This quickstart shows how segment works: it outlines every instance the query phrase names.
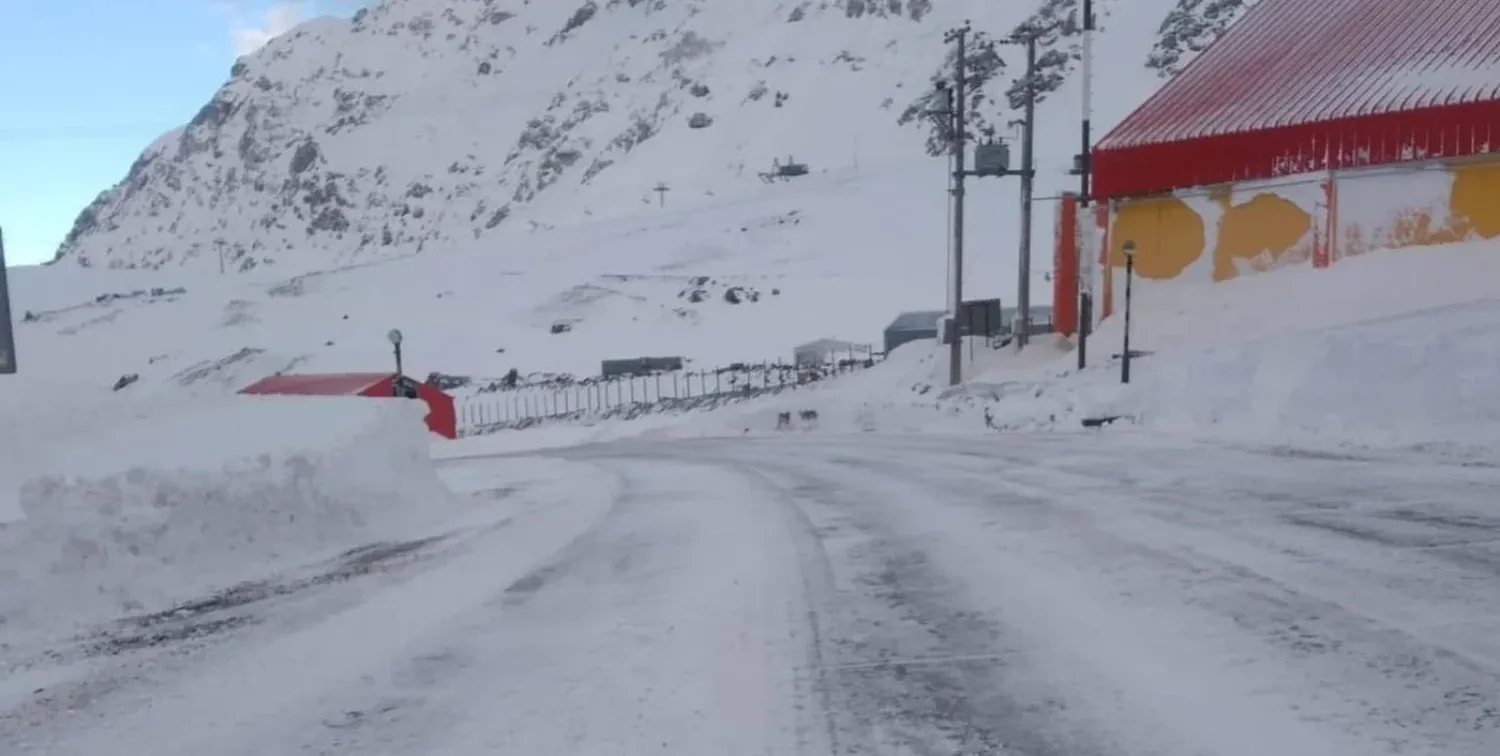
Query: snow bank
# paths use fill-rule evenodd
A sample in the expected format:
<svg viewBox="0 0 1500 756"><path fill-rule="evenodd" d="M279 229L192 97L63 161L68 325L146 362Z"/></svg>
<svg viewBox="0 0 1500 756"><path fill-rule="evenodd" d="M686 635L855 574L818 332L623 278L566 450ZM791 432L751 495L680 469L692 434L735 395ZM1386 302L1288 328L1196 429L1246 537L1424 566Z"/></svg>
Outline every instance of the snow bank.
<svg viewBox="0 0 1500 756"><path fill-rule="evenodd" d="M157 610L210 591L385 537L405 534L443 512L455 498L440 482L428 453L428 441L420 403L362 398L240 397L182 405L170 414L118 425L66 446L66 456L53 454L21 488L18 499L25 520L0 525L0 620L9 635L23 628L51 631L106 620L121 614Z"/></svg>
<svg viewBox="0 0 1500 756"><path fill-rule="evenodd" d="M1495 243L1469 243L1425 250L1381 253L1344 261L1329 270L1287 269L1205 287L1146 287L1132 320L1132 348L1150 353L1132 362L1132 384L1121 385L1118 359L1104 362L1122 350L1119 318L1105 324L1092 343L1093 367L1077 375L1070 359L1039 369L990 371L965 388L967 396L991 402L999 423L1008 428L1077 427L1082 418L1121 415L1134 425L1163 431L1264 442L1323 446L1495 448L1500 444L1500 392L1492 380L1500 366L1500 306L1491 283L1500 272Z"/></svg>
<svg viewBox="0 0 1500 756"><path fill-rule="evenodd" d="M1080 430L1084 419L1121 415L1124 427L1227 440L1323 447L1422 448L1491 455L1500 445L1500 392L1492 377L1500 374L1500 309L1491 284L1500 274L1500 251L1492 241L1367 255L1325 270L1284 269L1222 284L1140 286L1134 307L1132 348L1150 353L1133 361L1131 385L1120 384L1121 321L1107 321L1091 341L1091 367L1079 373L1071 346L1053 337L1038 338L1025 352L965 347L965 370L975 377L957 390L947 388L947 349L927 342L904 345L877 367L827 384L729 408L647 434L660 438L773 433L779 412L792 411L793 430L830 433L879 432L985 432L986 409L1000 431ZM816 410L818 419L807 423L797 416L802 409Z"/></svg>
<svg viewBox="0 0 1500 756"><path fill-rule="evenodd" d="M1474 451L1500 447L1500 391L1493 379L1500 371L1500 300L1444 307L1362 324L1301 333L1239 345L1143 358L1133 365L1132 384L1120 386L1116 375L1095 374L1091 381L1059 382L1044 389L1034 405L1011 414L1010 420L1036 415L1039 406L1068 421L1091 415L1123 415L1144 426L1160 430L1269 442L1362 447L1422 447Z"/></svg>

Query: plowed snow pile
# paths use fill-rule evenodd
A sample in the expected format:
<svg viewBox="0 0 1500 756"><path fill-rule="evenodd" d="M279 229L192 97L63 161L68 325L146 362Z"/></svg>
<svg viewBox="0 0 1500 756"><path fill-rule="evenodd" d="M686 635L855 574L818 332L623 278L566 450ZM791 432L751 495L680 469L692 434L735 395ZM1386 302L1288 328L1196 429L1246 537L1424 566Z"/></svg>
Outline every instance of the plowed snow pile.
<svg viewBox="0 0 1500 756"><path fill-rule="evenodd" d="M440 483L429 456L424 403L360 398L238 397L184 405L170 415L129 423L62 447L19 490L22 521L0 524L0 629L8 640L29 632L59 633L126 614L161 609L246 579L257 578L377 539L405 533L450 510L455 497Z"/></svg>

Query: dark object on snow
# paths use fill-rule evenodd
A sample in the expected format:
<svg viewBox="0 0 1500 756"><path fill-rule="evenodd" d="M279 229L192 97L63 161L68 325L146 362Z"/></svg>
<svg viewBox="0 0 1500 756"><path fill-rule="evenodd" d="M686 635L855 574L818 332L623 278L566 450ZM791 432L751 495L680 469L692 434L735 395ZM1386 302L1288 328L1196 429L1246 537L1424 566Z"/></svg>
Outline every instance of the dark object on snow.
<svg viewBox="0 0 1500 756"><path fill-rule="evenodd" d="M995 429L994 419L991 408L987 406L985 406L983 415L985 424L988 429Z"/></svg>
<svg viewBox="0 0 1500 756"><path fill-rule="evenodd" d="M809 172L808 164L798 163L789 155L787 162L783 163L773 158L772 169L768 172L758 174L764 183L770 183L776 180L788 180L795 177L806 176Z"/></svg>
<svg viewBox="0 0 1500 756"><path fill-rule="evenodd" d="M707 114L702 112L698 112L691 115L688 121L688 126L693 129L700 129L710 127L714 122L713 118Z"/></svg>
<svg viewBox="0 0 1500 756"><path fill-rule="evenodd" d="M6 273L3 234L0 234L0 374L15 374L17 370L15 337L13 332L8 279Z"/></svg>
<svg viewBox="0 0 1500 756"><path fill-rule="evenodd" d="M902 345L913 341L937 338L939 333L939 321L945 318L947 312L940 310L916 311L900 313L884 330L884 345L886 354Z"/></svg>
<svg viewBox="0 0 1500 756"><path fill-rule="evenodd" d="M818 413L816 410L803 410L799 412L799 419L805 422L817 423Z"/></svg>
<svg viewBox="0 0 1500 756"><path fill-rule="evenodd" d="M511 368L503 377L501 381L502 387L506 389L512 389L516 388L520 378L519 372L517 368Z"/></svg>
<svg viewBox="0 0 1500 756"><path fill-rule="evenodd" d="M449 375L436 371L429 373L424 382L428 385L444 391L448 391L466 386L471 384L473 379L467 376L461 376Z"/></svg>
<svg viewBox="0 0 1500 756"><path fill-rule="evenodd" d="M553 323L550 329L551 334L562 334L571 331L571 324L563 322Z"/></svg>
<svg viewBox="0 0 1500 756"><path fill-rule="evenodd" d="M1118 415L1107 416L1088 418L1083 418L1082 423L1083 427L1095 429L1110 425L1123 417Z"/></svg>
<svg viewBox="0 0 1500 756"><path fill-rule="evenodd" d="M791 426L791 411L784 411L778 413L776 429L779 430L789 429Z"/></svg>
<svg viewBox="0 0 1500 756"><path fill-rule="evenodd" d="M630 375L649 375L659 372L665 372L682 370L684 365L682 356L671 356L669 357L644 357L628 359L619 359L603 360L601 364L601 376L605 378Z"/></svg>
<svg viewBox="0 0 1500 756"><path fill-rule="evenodd" d="M112 390L117 392L133 384L139 379L139 375L133 373L120 376L114 384Z"/></svg>

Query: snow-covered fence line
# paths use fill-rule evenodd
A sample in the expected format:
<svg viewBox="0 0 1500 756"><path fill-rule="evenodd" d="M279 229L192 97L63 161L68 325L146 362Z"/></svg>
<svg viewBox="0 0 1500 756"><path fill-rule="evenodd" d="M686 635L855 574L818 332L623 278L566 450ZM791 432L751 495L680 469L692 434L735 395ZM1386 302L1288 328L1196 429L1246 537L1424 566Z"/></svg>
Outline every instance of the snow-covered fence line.
<svg viewBox="0 0 1500 756"><path fill-rule="evenodd" d="M878 354L862 359L848 359L817 366L799 366L783 363L737 363L714 369L690 371L668 371L612 378L559 379L552 382L497 389L462 400L458 408L459 436L481 435L502 430L523 429L549 421L627 419L660 412L704 411L737 401L799 388L829 378L873 366L883 355Z"/></svg>

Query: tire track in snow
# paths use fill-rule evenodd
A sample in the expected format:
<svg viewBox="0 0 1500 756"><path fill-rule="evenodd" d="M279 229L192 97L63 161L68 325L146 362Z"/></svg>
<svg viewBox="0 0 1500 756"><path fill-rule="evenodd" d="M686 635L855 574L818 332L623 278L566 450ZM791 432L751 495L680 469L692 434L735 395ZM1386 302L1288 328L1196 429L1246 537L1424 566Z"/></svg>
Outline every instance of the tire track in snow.
<svg viewBox="0 0 1500 756"><path fill-rule="evenodd" d="M1500 744L1500 678L1492 661L1458 653L1429 636L1351 605L1367 586L1350 582L1351 596L1333 596L1307 590L1304 580L1287 580L1299 566L1273 547L1257 550L1216 531L1211 521L1190 529L1164 513L1162 504L1202 508L1204 502L1129 480L1129 473L1100 474L1102 466L1059 470L1045 457L999 451L995 472L983 479L967 466L924 459L924 467L941 469L928 479L942 501L965 505L1010 530L1019 524L1030 530L1056 526L1061 515L1047 515L1048 525L995 502L993 492L1087 491L1086 479L1110 478L1110 497L1055 498L1052 509L1073 511L1068 524L1074 564L1097 564L1097 586L1129 596L1141 611L1170 612L1201 632L1212 632L1195 614L1209 613L1229 620L1252 642L1274 652L1273 658L1242 657L1244 663L1258 670L1281 669L1281 677L1267 676L1262 685L1279 689L1288 706L1335 725L1347 735L1371 741L1364 753L1423 751L1488 754ZM895 459L836 459L866 475L884 474L900 464ZM1170 460L1132 459L1139 465L1168 464ZM1014 475L1038 482L1018 485L1005 479ZM981 478L989 484L987 491L975 485ZM1238 643L1241 655L1254 650Z"/></svg>
<svg viewBox="0 0 1500 756"><path fill-rule="evenodd" d="M1058 726L1055 719L1067 703L1052 695L1027 661L1027 646L1003 620L973 604L931 556L944 545L892 524L881 516L879 499L893 493L879 484L854 486L812 466L827 459L790 461L761 455L738 463L782 480L823 538L838 577L838 596L823 613L828 631L822 673L831 689L832 715L848 753L941 756L958 753L1037 756L1120 756L1109 733L1091 733ZM889 475L911 472L888 466L872 479L886 484Z"/></svg>
<svg viewBox="0 0 1500 756"><path fill-rule="evenodd" d="M621 489L605 515L556 553L510 583L478 609L406 651L387 680L353 689L328 707L322 736L286 744L327 754L490 753L635 753L822 756L830 753L811 682L801 675L809 644L800 557L786 530L785 513L719 469L671 459L590 459L619 476ZM345 722L336 715L341 708L361 713Z"/></svg>

